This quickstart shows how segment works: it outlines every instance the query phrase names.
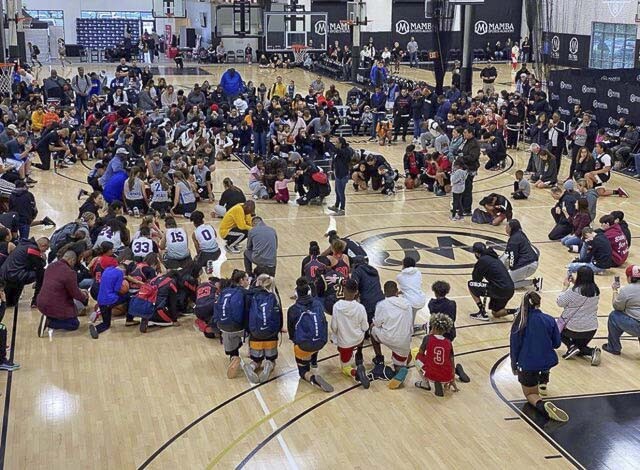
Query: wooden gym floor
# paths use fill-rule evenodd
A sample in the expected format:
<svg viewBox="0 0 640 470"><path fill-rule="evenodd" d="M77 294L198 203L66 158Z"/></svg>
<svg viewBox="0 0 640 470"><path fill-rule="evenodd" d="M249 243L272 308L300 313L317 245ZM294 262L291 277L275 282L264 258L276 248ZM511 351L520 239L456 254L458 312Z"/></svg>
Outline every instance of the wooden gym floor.
<svg viewBox="0 0 640 470"><path fill-rule="evenodd" d="M279 234L278 284L286 304L311 239L326 245L323 235L330 227L365 242L370 252L386 251L390 258L380 271L383 281L393 279L399 270L392 264L414 248L420 257L426 291L440 278L452 284L451 295L458 303L456 354L473 381L460 385L460 392L440 399L413 386L418 374L412 370L403 389L393 391L377 381L367 391L341 375L335 346L329 344L321 353L320 371L336 389L329 395L299 381L290 341L284 339L272 381L252 387L243 376L229 381L225 374L227 362L220 344L193 330L193 317L182 317L179 327L153 331L143 336L117 319L112 329L95 342L89 337L84 317L79 331L37 338L36 331L40 313L29 308L30 289L22 296L16 322L12 311L5 318L20 371L0 374L0 391L4 408L2 434L6 469L120 469L231 468L242 464L249 468L571 468L631 468L639 461L640 445L632 436L640 418L638 406L627 406L634 393L614 407L610 396L623 397L640 388L638 369L640 350L636 341L626 341L622 357L603 354L601 367L592 367L584 360L563 361L551 372L550 397L565 397L573 414L563 430L554 424L539 423L521 411L521 390L506 361L510 321L473 322L467 315L475 310L465 288L474 259L465 247L477 240L506 240L504 228L449 222L449 197L438 198L424 190L402 191L391 197L347 190L347 216L335 219L326 208L258 203L257 211ZM534 190L530 200L514 202L516 216L541 253L540 273L544 278L543 308L558 316L555 300L571 255L546 237L553 223L548 210L554 205L548 190ZM86 168L80 163L57 174L36 172L38 209L62 225L77 215L76 191L85 187ZM616 174L609 186L625 185L632 199L600 198L597 214L623 209L634 236L640 231L640 211L635 201L639 188L637 181ZM476 180L474 201L493 191L509 194L515 170L526 166L527 154L518 150L505 171L493 173L482 170ZM602 290L597 345L604 343L613 275L622 273L621 269L596 278ZM228 176L247 191L247 170L238 162L220 163L214 177L215 194L219 197L222 179ZM223 67L201 66L210 76L169 76L167 82L186 86L205 79L217 84ZM356 137L354 146L380 151L400 169L404 145L381 148ZM271 84L277 73L242 65L237 67L244 79ZM303 91L315 76L301 70L282 71L286 82L293 78ZM586 422L594 428L600 423L616 423L615 430L598 434L583 432ZM223 275L242 266L241 255L232 255L222 265ZM513 84L509 67L501 65L499 81L507 88ZM112 73L114 66L83 64L89 71L106 69ZM430 79L430 73L405 69L408 75ZM35 228L32 235L48 235L52 230ZM634 246L629 262L640 262ZM591 403L586 410L569 402ZM373 351L365 349L365 360L370 363ZM343 95L350 86L340 82L339 88ZM419 345L422 335L415 335L414 346ZM201 205L207 215L211 204ZM522 297L519 291L511 306ZM138 222L130 219L132 230Z"/></svg>

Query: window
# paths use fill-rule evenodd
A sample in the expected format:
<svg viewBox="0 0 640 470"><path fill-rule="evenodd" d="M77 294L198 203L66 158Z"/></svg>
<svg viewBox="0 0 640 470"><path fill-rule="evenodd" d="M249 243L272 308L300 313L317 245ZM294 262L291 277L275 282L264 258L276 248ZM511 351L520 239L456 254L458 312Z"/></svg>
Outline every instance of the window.
<svg viewBox="0 0 640 470"><path fill-rule="evenodd" d="M51 25L60 26L64 26L64 14L63 10L33 10L25 9L26 13L30 16L36 19L47 22Z"/></svg>
<svg viewBox="0 0 640 470"><path fill-rule="evenodd" d="M90 11L83 10L81 13L81 18L92 19L136 19L143 20L152 21L155 20L151 11L138 12L140 11Z"/></svg>
<svg viewBox="0 0 640 470"><path fill-rule="evenodd" d="M590 57L590 67L597 69L628 68L633 68L635 59L635 51L637 32L637 26L634 24L618 24L594 22L592 28L592 33Z"/></svg>

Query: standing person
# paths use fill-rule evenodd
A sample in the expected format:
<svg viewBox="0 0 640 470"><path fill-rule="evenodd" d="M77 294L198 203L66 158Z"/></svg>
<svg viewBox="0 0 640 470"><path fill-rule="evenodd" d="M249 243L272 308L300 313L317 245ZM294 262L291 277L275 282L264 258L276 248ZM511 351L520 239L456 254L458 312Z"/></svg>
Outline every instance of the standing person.
<svg viewBox="0 0 640 470"><path fill-rule="evenodd" d="M78 67L78 74L74 76L70 83L75 94L75 99L76 115L79 120L83 118L83 113L87 111L89 94L92 88L92 83L90 77L85 74L84 67Z"/></svg>
<svg viewBox="0 0 640 470"><path fill-rule="evenodd" d="M222 88L223 96L226 98L229 105L232 105L235 98L239 96L241 93L243 85L243 80L239 73L232 67L225 71L222 75L220 81L220 85Z"/></svg>
<svg viewBox="0 0 640 470"><path fill-rule="evenodd" d="M58 38L57 43L58 47L58 54L63 70L65 67L65 62L66 62L70 65L72 64L70 60L66 58L66 46L65 42L63 38Z"/></svg>
<svg viewBox="0 0 640 470"><path fill-rule="evenodd" d="M549 401L544 402L541 396L546 396L550 373L550 369L558 364L558 360L555 350L561 345L561 338L555 319L540 310L541 296L535 292L527 292L523 298L521 307L515 319L511 330L510 341L510 349L511 367L513 374L517 376L525 397L529 404L533 407L544 417L555 421L566 422L570 419L568 414Z"/></svg>
<svg viewBox="0 0 640 470"><path fill-rule="evenodd" d="M492 59L489 59L485 67L481 70L480 75L481 80L482 78L483 85L482 89L486 97L487 96L491 96L495 91L494 83L497 78L497 72L496 68L493 64Z"/></svg>
<svg viewBox="0 0 640 470"><path fill-rule="evenodd" d="M472 273L472 280L468 282L468 288L472 298L479 308L478 312L470 315L474 320L489 321L489 317L486 312L484 303L480 297L489 297L489 308L492 312L493 316L498 318L506 315L515 313L517 309L505 309L514 294L514 284L506 268L492 248L488 248L484 243L478 242L473 244L472 250L477 260Z"/></svg>
<svg viewBox="0 0 640 470"><path fill-rule="evenodd" d="M411 312L412 308L407 299L401 296L396 281L387 281L384 286L384 292L385 298L377 304L371 328L371 343L376 355L373 360L374 368L372 372L374 377L390 380L389 389L397 389L405 380L408 372L407 365L410 357L411 341L413 330L413 324ZM392 373L386 370L381 345L387 346L392 351L392 363L394 367Z"/></svg>
<svg viewBox="0 0 640 470"><path fill-rule="evenodd" d="M416 261L413 257L407 256L402 260L402 271L395 277L401 294L410 304L412 311L412 324L416 326L416 317L418 312L425 306L427 298L426 294L422 288L422 273L416 267Z"/></svg>
<svg viewBox="0 0 640 470"><path fill-rule="evenodd" d="M263 273L267 274L272 277L275 277L277 259L278 239L276 230L266 224L261 217L255 216L252 220L252 229L248 232L247 241L247 246L244 252L244 262L245 270L251 277L253 274L253 265Z"/></svg>
<svg viewBox="0 0 640 470"><path fill-rule="evenodd" d="M566 142L566 123L561 120L561 116L558 112L554 112L551 119L548 123L548 149L556 160L556 179L560 170L562 159L562 153L565 148Z"/></svg>
<svg viewBox="0 0 640 470"><path fill-rule="evenodd" d="M251 227L251 221L255 212L255 205L254 201L250 200L242 204L237 204L226 212L219 226L220 237L224 239L226 243L225 248L232 253L240 253L238 246L246 237Z"/></svg>
<svg viewBox="0 0 640 470"><path fill-rule="evenodd" d="M42 338L48 328L72 331L77 330L79 326L78 316L82 308L87 305L89 298L88 293L79 289L77 275L73 268L76 264L77 257L74 251L68 250L63 254L62 258L50 264L44 272L42 288L37 298L37 307L41 314L38 330L38 336Z"/></svg>
<svg viewBox="0 0 640 470"><path fill-rule="evenodd" d="M386 107L387 97L382 88L382 86L376 86L374 92L371 96L370 101L373 120L372 119L369 141L375 141L377 137L376 136L377 126L379 122L385 119L386 111Z"/></svg>
<svg viewBox="0 0 640 470"><path fill-rule="evenodd" d="M462 198L463 210L464 215L471 215L473 202L473 181L477 173L479 167L480 149L477 139L476 139L472 128L466 127L463 132L464 143L461 149L462 158L467 172L467 176L465 180L465 186Z"/></svg>
<svg viewBox="0 0 640 470"><path fill-rule="evenodd" d="M412 36L410 40L407 45L407 51L409 55L409 67L419 67L418 54L418 44L413 36Z"/></svg>
<svg viewBox="0 0 640 470"><path fill-rule="evenodd" d="M4 292L5 282L0 279L0 370L10 371L14 371L20 368L20 364L10 361L7 357L8 346L7 343L7 330L6 325L2 323L5 313L7 305Z"/></svg>
<svg viewBox="0 0 640 470"><path fill-rule="evenodd" d="M408 130L408 126L411 114L412 99L408 92L408 88L402 88L400 94L395 100L393 108L394 132L393 142L396 141L401 128L402 128L402 138L403 142L406 141L406 137Z"/></svg>
<svg viewBox="0 0 640 470"><path fill-rule="evenodd" d="M601 351L599 347L592 348L587 345L596 334L598 327L598 320L597 316L600 290L595 282L593 271L586 267L582 267L577 270L575 281L570 277L566 277L563 281L563 290L558 296L556 301L558 306L564 309L558 321L558 326L561 330L561 340L567 347L567 352L563 355L563 359L570 359L575 356L588 356L593 366L600 365Z"/></svg>
<svg viewBox="0 0 640 470"><path fill-rule="evenodd" d="M214 310L213 321L221 332L225 353L229 358L229 364L227 368L227 376L230 380L236 377L241 364L239 351L243 343L243 339L248 320L248 304L247 289L250 283L248 276L245 272L238 270L234 270L231 279L231 285L222 290L214 306Z"/></svg>
<svg viewBox="0 0 640 470"><path fill-rule="evenodd" d="M339 216L345 215L346 199L346 187L350 178L351 160L353 156L353 150L349 145L344 137L338 137L338 149L333 158L332 162L332 166L335 179L335 183L336 201L334 205L327 208Z"/></svg>
<svg viewBox="0 0 640 470"><path fill-rule="evenodd" d="M267 381L275 367L276 360L278 356L278 336L283 326L283 317L282 308L278 299L274 278L266 274L260 274L256 280L255 286L251 291L251 297L248 316L249 354L251 361L245 364L243 368L247 376L252 383L263 383ZM255 372L262 368L259 375Z"/></svg>
<svg viewBox="0 0 640 470"><path fill-rule="evenodd" d="M376 88L381 87L387 82L387 70L382 59L377 62L371 68L370 75L371 85Z"/></svg>
<svg viewBox="0 0 640 470"><path fill-rule="evenodd" d="M518 63L520 54L520 49L518 45L517 40L513 45L511 49L511 55L512 71L515 73L518 67Z"/></svg>
<svg viewBox="0 0 640 470"><path fill-rule="evenodd" d="M451 182L452 204L451 215L450 219L453 221L462 221L464 218L464 205L463 200L466 187L466 181L468 178L468 174L465 169L463 160L461 158L457 158L453 164L453 170L451 174Z"/></svg>
<svg viewBox="0 0 640 470"><path fill-rule="evenodd" d="M369 324L367 320L367 313L363 305L356 300L358 292L358 286L356 281L350 279L345 282L344 289L344 299L340 299L334 304L330 326L333 338L339 352L342 372L347 377L352 378L361 383L366 390L370 384L364 365L362 350L365 334L369 328ZM355 352L355 367L351 366L351 362Z"/></svg>
<svg viewBox="0 0 640 470"><path fill-rule="evenodd" d="M624 333L640 338L640 266L632 265L626 268L625 273L627 280L627 285L621 288L619 282L614 282L612 286L612 300L613 310L609 315L607 326L608 328L608 339L607 343L603 345L602 349L611 354L620 356L622 348L620 337Z"/></svg>
<svg viewBox="0 0 640 470"><path fill-rule="evenodd" d="M328 340L328 327L322 302L312 295L311 287L305 278L301 277L296 282L296 302L287 310L287 327L289 338L294 344L294 353L300 378L320 388L327 393L333 392L334 388L321 376L317 373L318 353L326 344Z"/></svg>
<svg viewBox="0 0 640 470"><path fill-rule="evenodd" d="M533 286L536 291L540 291L542 286L542 278L538 278L528 279L537 271L538 267L539 255L526 235L523 231L520 222L516 219L511 219L505 227L505 231L509 238L507 242L505 253L501 258L507 267L515 289L522 288L528 288Z"/></svg>
<svg viewBox="0 0 640 470"><path fill-rule="evenodd" d="M193 270L199 273L202 268L207 268L208 274L210 274L212 263L216 261L222 254L217 242L217 236L214 228L210 225L204 223L204 214L197 210L190 214L190 219L195 228L192 236L197 255L195 259L195 265L198 267Z"/></svg>
<svg viewBox="0 0 640 470"><path fill-rule="evenodd" d="M40 50L38 46L29 42L28 41L27 45L31 59L32 66L36 66L35 65L37 62L38 66L42 67L42 63L39 61L38 56L40 54Z"/></svg>

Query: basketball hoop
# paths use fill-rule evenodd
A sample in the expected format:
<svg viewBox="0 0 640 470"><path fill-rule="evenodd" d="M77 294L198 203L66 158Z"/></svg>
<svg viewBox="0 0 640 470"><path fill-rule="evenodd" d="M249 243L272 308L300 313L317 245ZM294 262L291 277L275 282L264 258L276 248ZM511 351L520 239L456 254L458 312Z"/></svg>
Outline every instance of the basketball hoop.
<svg viewBox="0 0 640 470"><path fill-rule="evenodd" d="M304 57L305 51L308 47L302 44L293 44L291 47L293 51L294 59L294 63L299 64L303 63L304 61Z"/></svg>
<svg viewBox="0 0 640 470"><path fill-rule="evenodd" d="M338 23L342 24L346 24L350 26L352 26L356 23L353 20L349 19L343 19L338 21L340 22Z"/></svg>
<svg viewBox="0 0 640 470"><path fill-rule="evenodd" d="M21 17L17 18L16 22L17 24L22 23L23 27L23 29L30 29L32 24L33 19L32 17L28 17L24 16L26 17Z"/></svg>
<svg viewBox="0 0 640 470"><path fill-rule="evenodd" d="M12 77L14 68L14 64L10 63L0 63L0 93L3 96L7 95L7 93L10 98L12 95Z"/></svg>

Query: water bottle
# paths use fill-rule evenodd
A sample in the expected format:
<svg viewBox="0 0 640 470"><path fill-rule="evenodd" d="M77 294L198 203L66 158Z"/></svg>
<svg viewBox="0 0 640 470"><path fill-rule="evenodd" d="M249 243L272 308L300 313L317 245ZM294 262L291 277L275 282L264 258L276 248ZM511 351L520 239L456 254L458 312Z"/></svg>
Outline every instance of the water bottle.
<svg viewBox="0 0 640 470"><path fill-rule="evenodd" d="M206 266L206 274L210 276L213 272L214 265L214 261L212 260L208 260Z"/></svg>
<svg viewBox="0 0 640 470"><path fill-rule="evenodd" d="M138 207L134 207L133 211L134 215L136 218L140 216L140 212Z"/></svg>

